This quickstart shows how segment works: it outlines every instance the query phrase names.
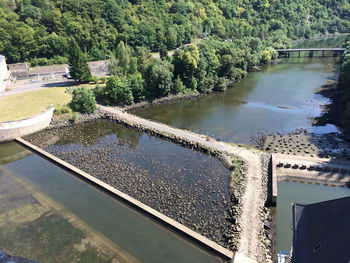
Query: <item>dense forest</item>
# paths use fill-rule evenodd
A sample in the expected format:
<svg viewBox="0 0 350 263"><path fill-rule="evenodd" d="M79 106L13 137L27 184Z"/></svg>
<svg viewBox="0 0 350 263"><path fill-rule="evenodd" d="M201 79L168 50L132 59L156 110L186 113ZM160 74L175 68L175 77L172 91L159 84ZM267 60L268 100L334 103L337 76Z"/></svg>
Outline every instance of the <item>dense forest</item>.
<svg viewBox="0 0 350 263"><path fill-rule="evenodd" d="M246 37L252 37L262 39L264 46L281 47L288 44L289 39L309 38L316 34L339 33L347 31L350 27L349 17L350 11L350 6L347 0L229 0L190 0L186 1L162 0L144 1L134 0L0 0L0 54L6 55L8 63L30 61L34 64L67 63L69 38L73 37L89 60L96 60L108 58L113 54L117 45L122 41L134 49L138 47L145 47L150 50L155 51L174 48L183 44L188 43L194 38L202 38L206 36L220 40L239 39Z"/></svg>

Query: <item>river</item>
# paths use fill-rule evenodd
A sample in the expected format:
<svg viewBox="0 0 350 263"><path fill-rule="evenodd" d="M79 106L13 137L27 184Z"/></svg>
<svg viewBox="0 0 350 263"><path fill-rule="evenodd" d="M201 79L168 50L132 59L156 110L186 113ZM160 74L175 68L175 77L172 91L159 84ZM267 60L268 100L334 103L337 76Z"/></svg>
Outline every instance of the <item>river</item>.
<svg viewBox="0 0 350 263"><path fill-rule="evenodd" d="M311 132L316 131L309 118L319 116L322 112L321 105L330 103L329 99L318 94L317 90L322 86L333 82L338 73L338 66L334 57L319 58L315 52L315 57L309 58L302 54L305 57L284 59L277 64L267 64L261 71L249 73L247 77L241 81L232 85L226 92L214 92L198 99L158 105L153 107L132 111L136 115L168 124L179 128L188 129L217 138L224 141L229 141L237 143L250 143L251 139L262 133L288 132L300 129L306 129ZM339 45L341 37L336 40L320 40L322 44L328 46ZM327 126L327 132L339 130L333 126ZM324 132L321 128L317 128L319 132ZM314 40L310 45L316 45Z"/></svg>

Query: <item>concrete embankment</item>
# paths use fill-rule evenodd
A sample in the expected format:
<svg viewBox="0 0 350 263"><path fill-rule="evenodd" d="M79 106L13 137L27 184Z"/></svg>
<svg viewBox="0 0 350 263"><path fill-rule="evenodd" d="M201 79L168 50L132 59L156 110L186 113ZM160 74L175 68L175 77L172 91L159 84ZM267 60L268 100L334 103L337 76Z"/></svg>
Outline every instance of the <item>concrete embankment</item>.
<svg viewBox="0 0 350 263"><path fill-rule="evenodd" d="M54 108L53 106L47 110L32 117L25 119L15 121L3 122L0 123L0 142L9 141L19 137L25 136L46 128L49 126L53 114Z"/></svg>
<svg viewBox="0 0 350 263"><path fill-rule="evenodd" d="M100 110L104 112L110 118L126 125L170 140L188 147L192 147L214 155L225 154L240 159L245 163L247 170L243 179L245 183L244 187L244 191L239 201L240 205L240 217L237 222L240 233L237 243L237 252L233 258L233 262L247 262L247 257L253 262L259 262L266 261L265 252L261 241L261 237L264 232L264 226L261 214L264 210L264 206L266 198L266 191L263 190L263 177L261 155L259 152L230 144L218 141L203 135L199 135L189 131L174 128L167 125L147 120L125 112L117 108L113 108L100 106Z"/></svg>

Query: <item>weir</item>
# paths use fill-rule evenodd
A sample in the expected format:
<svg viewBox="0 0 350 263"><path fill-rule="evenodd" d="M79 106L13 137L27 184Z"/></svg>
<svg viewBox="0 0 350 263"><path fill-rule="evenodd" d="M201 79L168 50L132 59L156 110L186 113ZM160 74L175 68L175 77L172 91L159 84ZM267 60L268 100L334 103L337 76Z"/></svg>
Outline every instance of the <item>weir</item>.
<svg viewBox="0 0 350 263"><path fill-rule="evenodd" d="M125 112L118 108L113 108L102 106L98 107L112 119L131 127L151 133L170 140L185 146L191 146L201 150L209 152L213 154L226 154L233 157L237 157L247 164L247 171L244 178L246 187L241 201L242 205L242 214L238 221L242 229L238 243L238 250L234 257L234 262L239 263L241 262L256 261L258 256L262 254L259 244L259 235L264 231L263 224L256 224L261 221L259 211L264 208L263 190L262 186L263 176L261 168L262 166L261 157L262 153L234 145L218 141L207 136L201 135L188 131L171 127L167 125L147 120Z"/></svg>

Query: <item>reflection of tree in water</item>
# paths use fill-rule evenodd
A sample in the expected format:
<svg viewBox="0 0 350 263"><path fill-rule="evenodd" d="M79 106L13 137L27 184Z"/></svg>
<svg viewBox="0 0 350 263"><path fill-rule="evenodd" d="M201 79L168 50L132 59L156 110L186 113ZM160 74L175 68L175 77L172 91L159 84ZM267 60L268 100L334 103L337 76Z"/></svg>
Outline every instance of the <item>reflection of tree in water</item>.
<svg viewBox="0 0 350 263"><path fill-rule="evenodd" d="M141 137L142 133L129 128L127 128L120 124L105 120L101 120L93 122L87 123L77 126L66 128L60 130L60 139L55 143L56 145L75 144L80 143L86 146L90 146L96 144L101 139L107 136L115 134L118 138L119 144L123 146L128 146L131 150L135 149L138 144L139 138Z"/></svg>
<svg viewBox="0 0 350 263"><path fill-rule="evenodd" d="M117 135L119 144L123 146L127 146L132 150L133 150L137 147L139 140L139 139L142 135L142 132L135 131L134 129L128 128L125 127L119 124L114 124L120 127L113 132Z"/></svg>

